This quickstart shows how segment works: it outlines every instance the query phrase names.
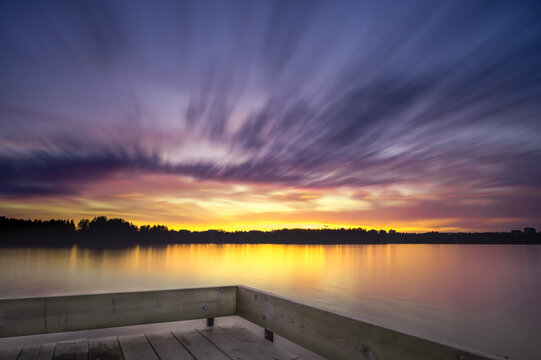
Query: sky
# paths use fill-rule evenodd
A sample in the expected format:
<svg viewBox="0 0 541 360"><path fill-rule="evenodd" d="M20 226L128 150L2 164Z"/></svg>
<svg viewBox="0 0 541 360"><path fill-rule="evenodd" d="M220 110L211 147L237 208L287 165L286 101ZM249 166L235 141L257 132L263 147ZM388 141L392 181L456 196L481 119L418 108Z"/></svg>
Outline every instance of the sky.
<svg viewBox="0 0 541 360"><path fill-rule="evenodd" d="M541 7L538 1L90 1L10 1L0 1L0 215L22 218L63 218L76 220L98 216L121 217L136 224L163 224L176 229L266 230L288 227L359 227L405 231L503 231L530 226L541 228Z"/></svg>

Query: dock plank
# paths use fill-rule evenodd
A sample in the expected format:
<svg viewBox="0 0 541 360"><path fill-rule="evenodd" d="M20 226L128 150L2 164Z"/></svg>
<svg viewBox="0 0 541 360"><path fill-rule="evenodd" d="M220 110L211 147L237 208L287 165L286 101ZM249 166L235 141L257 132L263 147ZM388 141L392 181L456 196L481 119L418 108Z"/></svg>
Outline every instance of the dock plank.
<svg viewBox="0 0 541 360"><path fill-rule="evenodd" d="M123 358L118 339L115 335L110 337L99 338L93 339L89 339L88 360L122 360Z"/></svg>
<svg viewBox="0 0 541 360"><path fill-rule="evenodd" d="M146 334L147 338L151 344L157 354L161 360L194 360L194 358L185 348L175 336L170 332L165 333L153 334Z"/></svg>
<svg viewBox="0 0 541 360"><path fill-rule="evenodd" d="M159 360L157 355L145 336L146 335L130 335L128 336L119 336L118 338L123 355L125 360Z"/></svg>
<svg viewBox="0 0 541 360"><path fill-rule="evenodd" d="M195 331L185 332L173 331L174 336L175 335L197 360L230 360L230 358L226 355L218 348L206 338L198 332L194 330Z"/></svg>
<svg viewBox="0 0 541 360"><path fill-rule="evenodd" d="M259 337L242 327L235 326L228 328L215 327L211 329L197 330L230 357L234 359L241 360L292 360L299 359L299 357L287 351L277 347L263 338L263 334Z"/></svg>
<svg viewBox="0 0 541 360"><path fill-rule="evenodd" d="M9 348L0 350L0 360L293 360L299 357L269 342L246 328L237 326L229 327L215 327L203 330L173 331L162 333L154 333L122 336L118 337L114 336L90 339L64 341L60 342Z"/></svg>
<svg viewBox="0 0 541 360"><path fill-rule="evenodd" d="M8 347L10 348L0 349L0 360L16 360L19 355L21 352L21 347Z"/></svg>
<svg viewBox="0 0 541 360"><path fill-rule="evenodd" d="M51 360L53 356L56 347L56 343L44 343L46 344L42 344L38 355L36 359L37 360Z"/></svg>
<svg viewBox="0 0 541 360"><path fill-rule="evenodd" d="M88 356L88 339L83 340L67 341L57 343L56 347L54 351L53 360L87 360Z"/></svg>
<svg viewBox="0 0 541 360"><path fill-rule="evenodd" d="M18 357L17 360L36 360L39 354L41 346L40 344L36 345L32 345L26 346L23 347L21 352Z"/></svg>

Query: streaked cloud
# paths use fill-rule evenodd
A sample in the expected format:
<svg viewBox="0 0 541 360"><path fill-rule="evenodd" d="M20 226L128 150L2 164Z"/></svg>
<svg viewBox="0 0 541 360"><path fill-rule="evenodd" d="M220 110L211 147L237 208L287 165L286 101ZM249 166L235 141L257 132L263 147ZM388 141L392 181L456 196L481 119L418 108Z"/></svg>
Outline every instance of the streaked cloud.
<svg viewBox="0 0 541 360"><path fill-rule="evenodd" d="M380 2L187 2L165 1L7 2L0 4L0 212L23 217L117 215L140 222L158 222L176 226L232 227L252 219L255 227L285 224L328 224L410 228L495 229L533 225L541 216L538 199L541 188L541 27L537 15L541 9L537 2L384 1Z"/></svg>

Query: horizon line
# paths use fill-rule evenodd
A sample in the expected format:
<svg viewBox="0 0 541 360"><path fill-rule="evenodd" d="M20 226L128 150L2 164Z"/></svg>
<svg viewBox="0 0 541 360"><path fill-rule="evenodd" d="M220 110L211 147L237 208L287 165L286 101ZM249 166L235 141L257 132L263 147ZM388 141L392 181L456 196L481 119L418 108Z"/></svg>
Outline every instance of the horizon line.
<svg viewBox="0 0 541 360"><path fill-rule="evenodd" d="M58 218L19 218L1 215L0 218L27 221L60 221L73 222L77 231L79 231L78 224L80 221L85 219L90 221L102 217L108 220L118 219L126 222L140 230L143 226L155 227L164 226L169 231L181 231L198 232L215 231L227 233L246 232L270 232L288 230L309 230L314 231L335 230L363 230L368 232L375 231L379 233L382 231L388 233L392 231L403 234L420 234L437 233L458 234L467 233L471 234L480 233L508 233L525 230L527 228L534 228L526 225L523 229L510 229L506 231L497 231L465 229L458 231L447 231L442 229L436 228L417 229L401 227L383 226L379 228L365 227L361 225L341 224L318 224L319 226L314 226L317 224L304 224L309 226L297 226L302 224L289 224L293 226L273 227L264 228L272 223L262 223L266 225L259 228L255 228L249 227L245 228L225 227L205 227L196 225L194 226L182 227L182 225L169 225L161 223L156 223L152 224L134 221L130 221L121 217L109 217L105 215L95 216L91 219L83 217L76 222L74 219Z"/></svg>

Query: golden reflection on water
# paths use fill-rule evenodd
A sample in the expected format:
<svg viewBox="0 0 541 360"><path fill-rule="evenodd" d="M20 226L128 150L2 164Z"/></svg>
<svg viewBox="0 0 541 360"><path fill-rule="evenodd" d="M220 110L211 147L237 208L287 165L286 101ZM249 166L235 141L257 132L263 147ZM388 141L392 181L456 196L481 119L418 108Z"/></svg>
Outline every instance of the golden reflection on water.
<svg viewBox="0 0 541 360"><path fill-rule="evenodd" d="M412 245L299 246L295 245L172 245L161 247L136 247L125 249L90 249L74 247L68 249L0 248L0 298L68 294L110 292L242 284L353 315L377 323L425 336L434 337L488 351L508 354L527 359L536 352L536 339L541 337L541 330L536 319L541 318L541 246Z"/></svg>
<svg viewBox="0 0 541 360"><path fill-rule="evenodd" d="M325 277L326 268L330 267L334 268L339 266L335 257L328 257L324 246L250 245L220 245L206 244L204 245L173 245L162 248L153 248L137 247L127 250L122 259L117 259L116 268L121 271L145 278L155 278L159 283L167 279L170 287L190 285L195 286L202 286L228 284L239 284L258 285L264 288L268 285L273 288L278 288L286 284L293 286L302 280L303 286L317 287L320 279ZM145 288L153 284L142 284Z"/></svg>

